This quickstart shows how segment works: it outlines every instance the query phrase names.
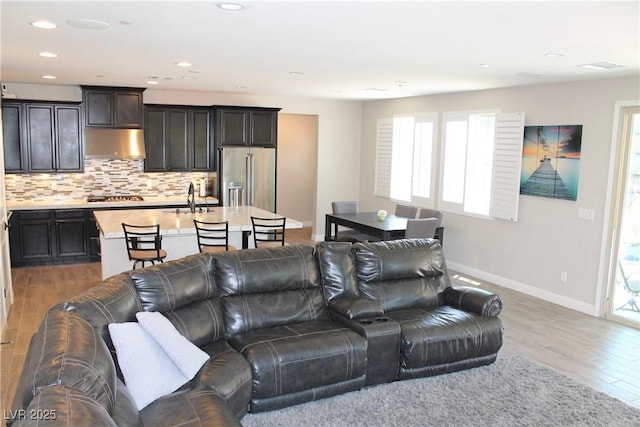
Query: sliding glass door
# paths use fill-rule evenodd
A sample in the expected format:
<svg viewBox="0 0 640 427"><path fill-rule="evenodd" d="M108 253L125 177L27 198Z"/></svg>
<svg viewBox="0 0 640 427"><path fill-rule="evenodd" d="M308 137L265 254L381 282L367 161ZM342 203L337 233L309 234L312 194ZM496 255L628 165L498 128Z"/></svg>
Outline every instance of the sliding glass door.
<svg viewBox="0 0 640 427"><path fill-rule="evenodd" d="M617 232L614 236L612 249L613 259L611 266L616 271L611 276L609 288L607 314L616 319L628 323L640 324L640 107L623 107L620 113L620 139L619 143L620 151L618 170L615 217Z"/></svg>

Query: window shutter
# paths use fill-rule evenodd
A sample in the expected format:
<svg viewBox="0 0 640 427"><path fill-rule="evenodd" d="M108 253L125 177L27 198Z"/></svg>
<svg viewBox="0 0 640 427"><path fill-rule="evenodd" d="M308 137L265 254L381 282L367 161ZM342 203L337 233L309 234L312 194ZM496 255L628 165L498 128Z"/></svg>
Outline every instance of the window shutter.
<svg viewBox="0 0 640 427"><path fill-rule="evenodd" d="M494 151L494 166L492 186L492 195L491 216L517 222L521 171L525 113L504 113L496 115L496 127Z"/></svg>
<svg viewBox="0 0 640 427"><path fill-rule="evenodd" d="M377 125L376 148L376 163L375 178L374 195L384 197L390 197L391 179L392 152L393 138L393 119L377 119Z"/></svg>

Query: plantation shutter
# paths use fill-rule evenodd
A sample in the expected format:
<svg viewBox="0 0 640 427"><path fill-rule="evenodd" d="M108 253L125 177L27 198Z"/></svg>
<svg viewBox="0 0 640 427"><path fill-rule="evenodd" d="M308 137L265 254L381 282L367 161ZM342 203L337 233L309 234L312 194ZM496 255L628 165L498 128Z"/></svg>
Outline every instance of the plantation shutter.
<svg viewBox="0 0 640 427"><path fill-rule="evenodd" d="M375 176L374 195L384 197L390 197L391 179L392 154L393 136L393 119L377 119L376 146L376 159Z"/></svg>
<svg viewBox="0 0 640 427"><path fill-rule="evenodd" d="M496 121L494 151L494 165L492 185L492 193L491 216L517 222L520 185L525 113L504 113L496 115Z"/></svg>

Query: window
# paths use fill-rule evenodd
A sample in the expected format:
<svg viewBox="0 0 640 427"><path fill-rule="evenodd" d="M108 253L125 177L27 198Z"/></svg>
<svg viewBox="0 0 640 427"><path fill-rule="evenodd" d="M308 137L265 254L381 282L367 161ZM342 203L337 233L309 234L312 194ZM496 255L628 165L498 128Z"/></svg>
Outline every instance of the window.
<svg viewBox="0 0 640 427"><path fill-rule="evenodd" d="M487 217L492 216L516 221L519 186L524 114L520 113L500 114L496 112L456 112L443 114L442 162L439 205L441 209L456 213L463 213Z"/></svg>
<svg viewBox="0 0 640 427"><path fill-rule="evenodd" d="M395 200L409 202L420 206L429 207L433 206L433 156L436 114L422 114L419 115L396 116L392 119L378 119L378 126L376 152L376 169L375 194L384 197L388 197Z"/></svg>

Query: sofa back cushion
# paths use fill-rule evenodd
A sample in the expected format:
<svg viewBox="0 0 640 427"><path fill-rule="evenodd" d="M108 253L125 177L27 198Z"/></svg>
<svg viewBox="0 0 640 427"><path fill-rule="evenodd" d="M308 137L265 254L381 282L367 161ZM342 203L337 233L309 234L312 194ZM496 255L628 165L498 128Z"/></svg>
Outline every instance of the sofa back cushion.
<svg viewBox="0 0 640 427"><path fill-rule="evenodd" d="M109 323L121 323L135 320L135 313L142 310L142 304L138 298L132 282L127 274L120 274L111 277L80 295L52 308L51 311L62 310L73 311L92 325L95 330L103 339L115 356L115 350L108 329Z"/></svg>
<svg viewBox="0 0 640 427"><path fill-rule="evenodd" d="M381 305L385 312L402 309L417 307L430 307L442 304L440 294L450 283L443 252L439 242L432 239L404 239L400 240L366 243L359 243L352 246L356 267L356 276L360 295L374 300Z"/></svg>
<svg viewBox="0 0 640 427"><path fill-rule="evenodd" d="M321 242L316 245L316 254L321 273L324 292L328 301L342 297L346 298L359 296L359 292L356 277L354 254L351 250L351 243L347 242L332 242Z"/></svg>
<svg viewBox="0 0 640 427"><path fill-rule="evenodd" d="M224 332L222 311L218 289L215 283L213 272L214 264L210 253L201 253L138 270L132 270L129 275L145 311L157 311L162 313L168 318L178 331L196 345L201 346L220 339L224 336Z"/></svg>
<svg viewBox="0 0 640 427"><path fill-rule="evenodd" d="M285 246L274 248L266 248L229 252L216 255L215 277L221 293L224 313L225 331L227 337L251 330L286 324L329 318L322 293L319 270L314 255L314 248L307 246Z"/></svg>
<svg viewBox="0 0 640 427"><path fill-rule="evenodd" d="M38 330L33 336L17 388L14 403L14 409L24 409L41 388L49 386L65 386L80 391L103 407L111 415L116 397L116 374L114 362L104 342L89 323L74 313L66 311L54 311L47 313Z"/></svg>

